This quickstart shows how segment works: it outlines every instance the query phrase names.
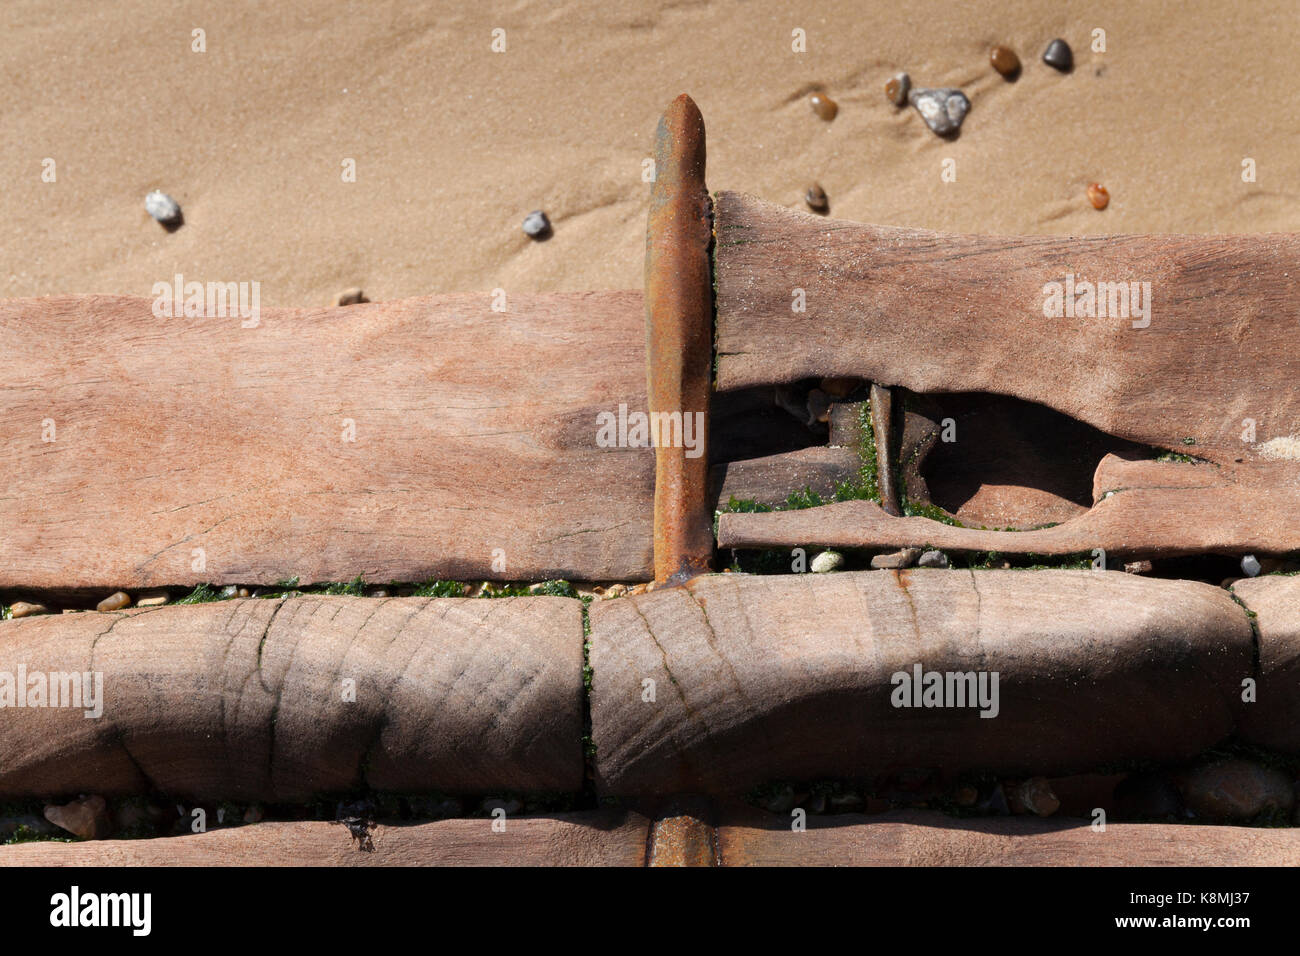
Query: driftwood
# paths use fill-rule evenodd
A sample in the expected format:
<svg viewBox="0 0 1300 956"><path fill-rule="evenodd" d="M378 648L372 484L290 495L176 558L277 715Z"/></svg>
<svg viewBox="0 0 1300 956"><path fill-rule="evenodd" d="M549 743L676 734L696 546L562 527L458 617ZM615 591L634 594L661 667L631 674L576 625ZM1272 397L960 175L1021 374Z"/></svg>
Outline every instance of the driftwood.
<svg viewBox="0 0 1300 956"><path fill-rule="evenodd" d="M872 777L905 769L980 770L1013 773L1079 772L1106 763L1134 759L1174 761L1189 758L1232 732L1242 678L1253 675L1253 642L1247 616L1224 591L1200 583L1142 579L1116 572L1072 571L1017 572L916 570L775 576L711 575L674 588L594 605L591 610L592 715L598 788L612 794L687 792L736 793L766 781ZM926 672L998 672L997 716L984 719L976 706L937 708L892 706L895 673L913 675L918 664Z"/></svg>
<svg viewBox="0 0 1300 956"><path fill-rule="evenodd" d="M1280 553L1300 547L1300 465L1288 440L1300 422L1300 326L1295 317L1295 276L1300 275L1300 236L1131 236L1090 238L957 236L828 220L734 193L721 193L716 201L718 388L734 389L822 376L854 377L923 393L974 392L1014 397L1053 409L1113 437L1112 452L1131 458L1135 443L1191 455L1214 466L1189 490L1167 469L1150 468L1115 501L1086 512L1070 499L1033 490L992 491L965 512L968 520L1018 527L1067 519L1059 530L1007 536L940 528L925 521L885 519L860 505L793 516L756 515L724 518L723 546L827 544L881 548L929 542L942 547L1057 554L1101 548L1125 555L1264 552ZM1044 316L1051 283L1067 284L1140 283L1142 310L1119 314L1119 291L1100 315ZM1116 467L1110 454L1097 467L1097 482Z"/></svg>
<svg viewBox="0 0 1300 956"><path fill-rule="evenodd" d="M1292 434L1300 422L1300 324L1296 320L1296 285L1300 280L1300 235L1045 237L960 236L839 221L802 213L737 193L723 192L716 199L718 388L727 389L820 376L849 376L923 392L989 391L1044 404L1122 438L1183 452L1185 438L1195 439L1194 454L1226 464L1258 456L1252 444L1241 440L1243 418L1255 419L1259 441ZM1089 282L1150 282L1152 307L1148 327L1134 328L1140 317L1044 317L1044 286L1071 274ZM792 312L793 289L804 289L807 312Z"/></svg>
<svg viewBox="0 0 1300 956"><path fill-rule="evenodd" d="M718 829L719 852L723 866L1281 866L1300 866L1300 831L1220 826L1107 823L1104 831L1094 829L1086 822L1023 819L955 819L931 812L902 811L874 816L840 815L808 818L805 832L792 832L789 820L778 818L764 824L724 825Z"/></svg>
<svg viewBox="0 0 1300 956"><path fill-rule="evenodd" d="M578 790L582 783L582 621L579 601L552 597L469 599L311 597L252 599L118 612L25 618L0 623L0 675L102 674L102 716L87 718L85 707L13 706L0 712L0 797L157 792L196 799L295 800L362 787L393 791Z"/></svg>
<svg viewBox="0 0 1300 956"><path fill-rule="evenodd" d="M838 484L855 479L861 467L860 454L853 448L816 446L782 454L715 465L711 475L711 483L716 490L712 496L719 508L726 506L732 497L741 500L752 500L771 506L784 504L792 491L807 489L830 501Z"/></svg>
<svg viewBox="0 0 1300 956"><path fill-rule="evenodd" d="M1267 463L1244 472L1208 464L1151 461L1130 462L1108 455L1098 467L1094 486L1097 502L1090 510L1059 525L1029 531L1000 531L948 525L925 517L893 518L871 501L847 501L805 510L748 514L724 514L719 518L718 543L726 548L759 548L815 545L871 549L927 545L943 549L1050 555L1090 554L1099 548L1110 558L1174 556L1202 553L1240 554L1283 554L1300 547L1300 486L1293 483L1291 464Z"/></svg>
<svg viewBox="0 0 1300 956"><path fill-rule="evenodd" d="M365 831L366 847L343 824L320 822L264 823L185 836L138 840L109 840L69 844L33 843L0 847L0 866L595 866L641 866L645 862L648 821L638 815L614 810L505 819L505 830L493 831L493 819L452 819L429 823L397 826L380 824Z"/></svg>
<svg viewBox="0 0 1300 956"><path fill-rule="evenodd" d="M201 583L272 583L297 576L302 583L344 580L394 581L569 578L643 580L652 576L653 449L598 446L597 414L646 410L643 301L640 292L509 295L505 312L492 311L492 294L449 295L319 310L265 310L256 328L242 328L240 318L155 318L148 298L74 296L0 301L0 329L7 346L7 370L0 407L0 524L0 588L133 588Z"/></svg>
<svg viewBox="0 0 1300 956"><path fill-rule="evenodd" d="M1255 702L1243 705L1238 736L1261 747L1292 754L1300 753L1300 576L1268 576L1238 581L1232 588L1233 593L1255 616L1254 623L1258 634L1259 666Z"/></svg>

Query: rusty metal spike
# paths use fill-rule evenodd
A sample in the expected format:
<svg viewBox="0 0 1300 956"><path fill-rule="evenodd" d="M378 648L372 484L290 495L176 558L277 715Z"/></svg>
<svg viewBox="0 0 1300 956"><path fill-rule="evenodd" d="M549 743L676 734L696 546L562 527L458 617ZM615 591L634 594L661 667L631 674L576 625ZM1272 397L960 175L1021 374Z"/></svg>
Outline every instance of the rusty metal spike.
<svg viewBox="0 0 1300 956"><path fill-rule="evenodd" d="M710 248L712 237L712 208L705 184L705 128L699 109L685 93L674 100L659 122L655 143L655 179L650 198L645 273L648 400L651 413L682 413L684 428L687 415L703 414L697 457L686 457L687 448L657 445L654 536L655 581L676 584L711 569L713 550L712 517L708 491L708 415L712 388L713 308Z"/></svg>

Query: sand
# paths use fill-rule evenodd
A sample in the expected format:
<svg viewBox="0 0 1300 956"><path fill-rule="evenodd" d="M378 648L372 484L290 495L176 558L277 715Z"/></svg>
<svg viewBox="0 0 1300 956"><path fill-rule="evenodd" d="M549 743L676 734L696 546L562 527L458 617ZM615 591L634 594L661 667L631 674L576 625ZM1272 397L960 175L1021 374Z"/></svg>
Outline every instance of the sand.
<svg viewBox="0 0 1300 956"><path fill-rule="evenodd" d="M1300 130L1292 106L1300 22L1291 3L1096 3L1070 11L1057 2L890 3L884 2L521 2L497 5L330 0L273 3L51 0L7 0L0 8L0 174L0 297L99 292L147 295L158 280L259 281L264 306L319 306L348 286L362 286L371 299L478 290L549 291L640 287L648 188L641 176L657 117L674 95L688 91L700 105L708 127L709 183L797 207L813 179L826 187L834 217L981 233L1259 232L1300 230ZM957 141L937 139L910 108L896 111L882 95L884 81L902 68L921 86L960 86L974 104ZM181 202L186 225L169 235L144 213L143 196L157 186ZM1025 65L1020 80L1010 84L990 68L987 49L996 42L1013 47ZM1058 34L1075 49L1075 71L1063 76L1041 63L1041 51ZM523 236L520 222L534 207L547 210L554 238L539 244ZM840 104L830 124L812 114L806 94L819 86ZM1110 208L1094 211L1084 191L1094 179L1110 189ZM1091 52L1091 31L1106 30L1106 53ZM791 52L795 28L807 31L807 53ZM1242 160L1254 159L1258 182L1242 183ZM191 52L193 29L206 30L206 53ZM57 182L41 181L45 158L55 159ZM956 183L941 180L944 159L956 160ZM356 183L341 181L345 159L356 160ZM506 30L506 52L490 49L496 27Z"/></svg>

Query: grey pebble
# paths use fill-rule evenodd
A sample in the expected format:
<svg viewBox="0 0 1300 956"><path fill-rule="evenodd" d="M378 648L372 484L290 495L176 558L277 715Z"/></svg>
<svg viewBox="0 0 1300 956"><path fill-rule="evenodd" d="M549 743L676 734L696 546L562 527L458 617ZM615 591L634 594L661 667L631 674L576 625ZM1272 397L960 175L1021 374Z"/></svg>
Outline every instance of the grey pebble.
<svg viewBox="0 0 1300 956"><path fill-rule="evenodd" d="M152 218L165 225L176 222L181 217L181 211L177 202L167 194L155 189L145 196L145 208Z"/></svg>
<svg viewBox="0 0 1300 956"><path fill-rule="evenodd" d="M969 99L959 90L952 88L940 88L938 89L914 89L909 96L909 102L915 107L931 130L938 135L947 136L959 130L970 107Z"/></svg>
<svg viewBox="0 0 1300 956"><path fill-rule="evenodd" d="M551 224L545 213L540 210L534 210L524 220L522 226L524 233L532 238L537 239L543 238L551 232Z"/></svg>
<svg viewBox="0 0 1300 956"><path fill-rule="evenodd" d="M1261 569L1261 565L1258 559L1253 555L1247 555L1242 558L1240 563L1243 573L1250 577L1254 577L1260 574Z"/></svg>
<svg viewBox="0 0 1300 956"><path fill-rule="evenodd" d="M1062 72L1067 72L1072 68L1073 62L1072 50L1064 40L1057 38L1050 42L1043 55L1043 62Z"/></svg>
<svg viewBox="0 0 1300 956"><path fill-rule="evenodd" d="M949 564L948 558L942 551L936 550L926 550L920 557L917 563L919 567L926 568L947 568Z"/></svg>

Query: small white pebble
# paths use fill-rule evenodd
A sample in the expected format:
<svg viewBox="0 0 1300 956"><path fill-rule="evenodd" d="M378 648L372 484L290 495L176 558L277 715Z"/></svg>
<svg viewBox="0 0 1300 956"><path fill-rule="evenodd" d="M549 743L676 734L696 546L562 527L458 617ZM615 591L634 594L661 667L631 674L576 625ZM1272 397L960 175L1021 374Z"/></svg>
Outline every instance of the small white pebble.
<svg viewBox="0 0 1300 956"><path fill-rule="evenodd" d="M836 571L844 565L844 557L838 552L827 550L816 555L811 562L811 570L815 573L826 573Z"/></svg>
<svg viewBox="0 0 1300 956"><path fill-rule="evenodd" d="M181 214L180 207L173 198L159 190L152 190L145 198L145 208L152 218L163 224L168 224L177 220Z"/></svg>

